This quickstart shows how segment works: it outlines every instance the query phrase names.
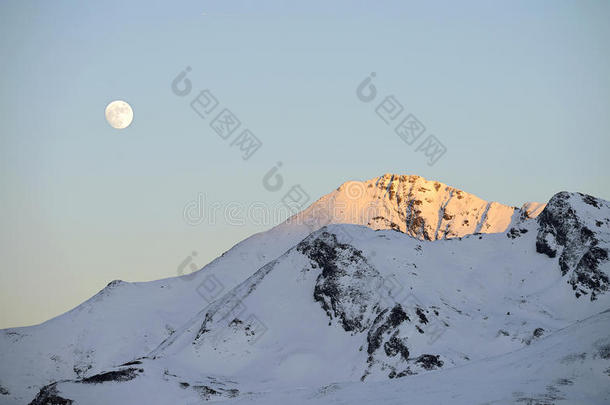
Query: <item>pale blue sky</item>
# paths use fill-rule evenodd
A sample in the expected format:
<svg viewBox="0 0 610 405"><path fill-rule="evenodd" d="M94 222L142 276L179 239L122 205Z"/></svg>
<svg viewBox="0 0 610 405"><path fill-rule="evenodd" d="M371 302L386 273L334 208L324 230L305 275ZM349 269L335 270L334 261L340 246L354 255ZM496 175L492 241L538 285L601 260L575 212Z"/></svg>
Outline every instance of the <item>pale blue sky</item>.
<svg viewBox="0 0 610 405"><path fill-rule="evenodd" d="M220 219L215 225L188 226L181 216L186 203L204 192L208 201L276 204L282 195L262 188L261 177L279 160L287 187L299 182L315 200L349 179L368 179L385 173L416 174L452 185L490 200L516 205L531 200L545 201L559 190L583 191L610 200L608 152L610 148L610 1L413 2L311 1L297 6L288 1L90 2L5 1L0 4L0 260L0 328L37 323L70 309L114 280L143 281L176 275L176 266L195 249L197 265L203 265L245 237L272 224L233 226ZM446 154L432 167L375 115L374 105L362 103L354 94L357 85L371 72L376 72L375 84L381 96L392 94L448 147ZM207 88L263 141L263 147L247 162L188 107L192 97L178 98L169 88L173 78L188 65L194 92ZM135 120L127 130L113 130L104 120L104 107L113 99L124 99L134 107Z"/></svg>

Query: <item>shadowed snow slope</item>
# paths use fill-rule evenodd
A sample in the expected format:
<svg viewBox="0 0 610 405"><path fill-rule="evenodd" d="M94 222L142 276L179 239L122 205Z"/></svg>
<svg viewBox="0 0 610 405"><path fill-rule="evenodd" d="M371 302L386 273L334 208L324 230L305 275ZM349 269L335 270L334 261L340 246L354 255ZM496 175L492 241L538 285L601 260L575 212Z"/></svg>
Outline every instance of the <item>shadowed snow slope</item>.
<svg viewBox="0 0 610 405"><path fill-rule="evenodd" d="M529 202L522 210L486 203L471 195L417 176L385 176L366 182L349 182L278 227L248 238L199 271L191 275L144 283L113 282L91 299L66 314L34 327L7 329L0 332L0 403L21 404L34 400L35 404L68 403L93 404L120 403L199 403L202 399L275 403L289 393L307 401L323 403L325 395L352 395L370 399L376 387L398 397L403 385L393 385L383 380L400 379L401 384L416 379L431 390L435 376L455 376L455 370L466 369L471 377L496 365L515 363L513 378L497 396L510 401L513 389L531 395L544 395L546 384L558 390L577 393L599 379L598 368L607 360L600 353L595 358L591 344L606 347L603 341L582 339L582 352L592 354L570 364L550 360L567 370L574 369L574 384L565 389L553 380L555 372L526 374L519 352L536 349L538 354L554 348L546 345L580 320L595 315L596 336L610 329L607 316L596 315L610 307L610 296L607 291L610 209L606 201L575 193L558 193L535 221L543 205ZM371 201L382 201L385 214L341 219L324 216L324 212L335 212L346 203L344 213L372 205ZM587 398L602 398L603 388L590 389ZM462 387L466 396L467 384L447 383L447 389ZM576 327L565 344L579 341ZM349 220L364 226L343 224L320 226ZM353 184L365 193L354 198ZM390 225L403 215L402 228ZM499 371L483 378L505 378ZM295 387L310 387L295 393ZM526 383L530 377L540 383ZM412 391L419 385L409 382Z"/></svg>

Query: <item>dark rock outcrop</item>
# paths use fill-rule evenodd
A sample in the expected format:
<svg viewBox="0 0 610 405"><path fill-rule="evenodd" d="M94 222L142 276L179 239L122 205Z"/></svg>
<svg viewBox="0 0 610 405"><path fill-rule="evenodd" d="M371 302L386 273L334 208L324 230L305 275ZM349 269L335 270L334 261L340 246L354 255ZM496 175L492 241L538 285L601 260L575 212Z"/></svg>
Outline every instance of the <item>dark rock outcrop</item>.
<svg viewBox="0 0 610 405"><path fill-rule="evenodd" d="M137 374L143 372L143 369L129 368L124 369L102 373L85 378L78 381L86 384L98 384L106 382L114 381L119 382L128 381L136 378Z"/></svg>
<svg viewBox="0 0 610 405"><path fill-rule="evenodd" d="M591 300L595 300L597 295L608 290L610 283L608 273L602 269L602 263L608 262L608 245L610 226L610 205L605 201L585 194L561 192L553 196L543 211L537 219L539 226L536 245L537 252L544 254L551 258L559 257L558 262L562 275L568 276L568 282L574 290L577 297L590 294Z"/></svg>
<svg viewBox="0 0 610 405"><path fill-rule="evenodd" d="M74 404L72 400L64 398L58 395L57 386L56 388L57 382L56 382L43 387L33 401L28 404L31 405L69 405Z"/></svg>
<svg viewBox="0 0 610 405"><path fill-rule="evenodd" d="M316 281L314 292L314 299L319 302L331 320L335 318L339 319L344 330L353 333L362 332L368 329L379 312L378 295L375 280L380 279L379 272L369 264L360 251L348 244L339 243L336 236L323 228L321 231L304 240L297 246L297 250L309 258L312 262L312 267L322 270Z"/></svg>
<svg viewBox="0 0 610 405"><path fill-rule="evenodd" d="M314 300L320 303L323 309L331 320L338 319L344 330L353 334L366 333L366 341L364 346L368 355L363 381L374 367L390 371L389 378L397 378L416 373L410 367L426 370L443 366L439 356L425 355L412 358L407 342L410 335L426 333L423 328L428 328L430 323L429 310L414 302L396 302L385 296L382 288L384 281L378 270L368 263L361 251L349 244L339 242L338 237L326 227L304 239L296 249L311 260L311 268L321 270L314 287Z"/></svg>

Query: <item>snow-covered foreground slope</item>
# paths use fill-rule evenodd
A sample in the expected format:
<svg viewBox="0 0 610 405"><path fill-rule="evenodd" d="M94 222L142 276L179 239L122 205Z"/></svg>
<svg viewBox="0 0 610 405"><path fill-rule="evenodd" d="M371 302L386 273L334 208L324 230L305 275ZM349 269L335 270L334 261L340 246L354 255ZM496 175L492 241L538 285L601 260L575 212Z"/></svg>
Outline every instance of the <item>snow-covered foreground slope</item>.
<svg viewBox="0 0 610 405"><path fill-rule="evenodd" d="M610 311L605 311L542 338L537 343L507 354L476 361L444 371L437 371L396 380L369 383L347 382L331 382L319 386L291 388L279 387L261 392L238 393L234 391L239 384L216 378L203 378L194 386L188 386L172 375L152 366L129 382L83 383L65 382L49 388L50 396L73 398L78 403L86 404L131 403L164 404L172 403L193 404L202 403L207 396L209 403L238 404L292 404L296 405L331 404L361 405L376 404L400 405L409 404L444 404L467 405L480 404L573 404L602 405L610 402L610 338L608 334Z"/></svg>
<svg viewBox="0 0 610 405"><path fill-rule="evenodd" d="M224 400L242 403L303 403L556 403L607 403L610 360L610 296L607 291L608 260L597 252L609 250L609 203L579 194L561 193L553 197L538 221L529 221L502 234L476 235L451 240L421 241L399 232L349 225L333 225L318 230L192 317L145 357L87 378L50 385L41 391L34 404L60 403L69 399L81 404L127 403L199 403L203 400Z"/></svg>
<svg viewBox="0 0 610 405"><path fill-rule="evenodd" d="M367 388L388 379L406 380L442 374L455 367L470 367L529 346L539 346L556 331L609 308L608 263L610 208L607 202L578 194L559 193L536 219L544 204L528 203L521 210L489 204L473 196L415 176L384 176L367 182L349 182L282 225L248 238L195 274L147 283L114 282L86 303L59 317L35 327L8 329L0 332L0 403L21 404L30 402L38 392L38 404L62 403L61 396L82 403L197 403L204 399L257 398L270 390L275 394L305 386L304 393L334 382L364 381ZM361 212L371 206L383 207L384 215L344 216L345 212ZM321 225L350 222L366 226L334 225L318 230ZM366 192L354 199L353 184ZM468 237L443 240L460 234Z"/></svg>

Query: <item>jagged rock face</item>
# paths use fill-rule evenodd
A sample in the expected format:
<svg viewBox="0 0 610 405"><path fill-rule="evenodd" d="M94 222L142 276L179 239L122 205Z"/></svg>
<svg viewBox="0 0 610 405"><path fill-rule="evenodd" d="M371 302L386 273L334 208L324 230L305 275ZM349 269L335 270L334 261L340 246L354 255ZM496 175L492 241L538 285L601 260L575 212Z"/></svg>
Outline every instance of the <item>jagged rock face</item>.
<svg viewBox="0 0 610 405"><path fill-rule="evenodd" d="M368 354L366 368L361 378L362 381L376 368L387 374L388 378L397 378L442 366L443 362L438 355L424 354L412 359L407 343L410 335L415 333L424 334L428 319L426 315L430 310L417 305L406 309L403 304L395 302L392 297L384 294L383 286L384 281L379 272L366 260L361 251L348 244L338 242L336 235L323 229L302 241L297 247L297 251L311 259L311 268L322 270L316 280L313 296L315 301L319 302L331 321L336 318L346 332L354 334L366 332L366 350Z"/></svg>
<svg viewBox="0 0 610 405"><path fill-rule="evenodd" d="M609 285L608 266L602 267L608 260L610 233L610 203L585 194L577 193L560 192L551 198L548 204L538 218L539 228L536 243L536 251L552 258L559 256L558 262L563 276L568 276L568 283L572 285L577 297L590 294L591 300L595 300L598 294L608 290Z"/></svg>
<svg viewBox="0 0 610 405"><path fill-rule="evenodd" d="M343 184L335 191L323 197L293 219L310 225L312 231L331 223L347 223L365 225L375 229L391 229L403 232L420 239L433 240L459 237L475 233L494 233L505 232L514 222L535 218L545 205L538 203L527 203L520 209L495 202L488 202L468 193L435 181L429 181L419 176L385 174L378 178L362 182L354 181Z"/></svg>
<svg viewBox="0 0 610 405"><path fill-rule="evenodd" d="M297 250L312 259L312 267L322 269L321 274L317 278L314 290L314 299L321 304L330 319L336 318L340 320L345 332L361 332L367 329L379 312L378 296L373 280L380 280L380 273L370 265L362 255L361 251L348 244L339 243L335 235L324 231L319 236L306 239L297 246Z"/></svg>
<svg viewBox="0 0 610 405"><path fill-rule="evenodd" d="M442 367L444 362L440 359L441 355L423 354L417 357L411 357L408 345L409 337L412 333L425 333L423 328L428 322L424 309L417 307L413 308L414 315L413 320L400 303L396 303L393 307L384 309L375 320L367 335L367 352L369 356L367 360L367 369L362 377L362 381L375 368L386 371L389 378L398 378L415 374L423 370L430 370Z"/></svg>

